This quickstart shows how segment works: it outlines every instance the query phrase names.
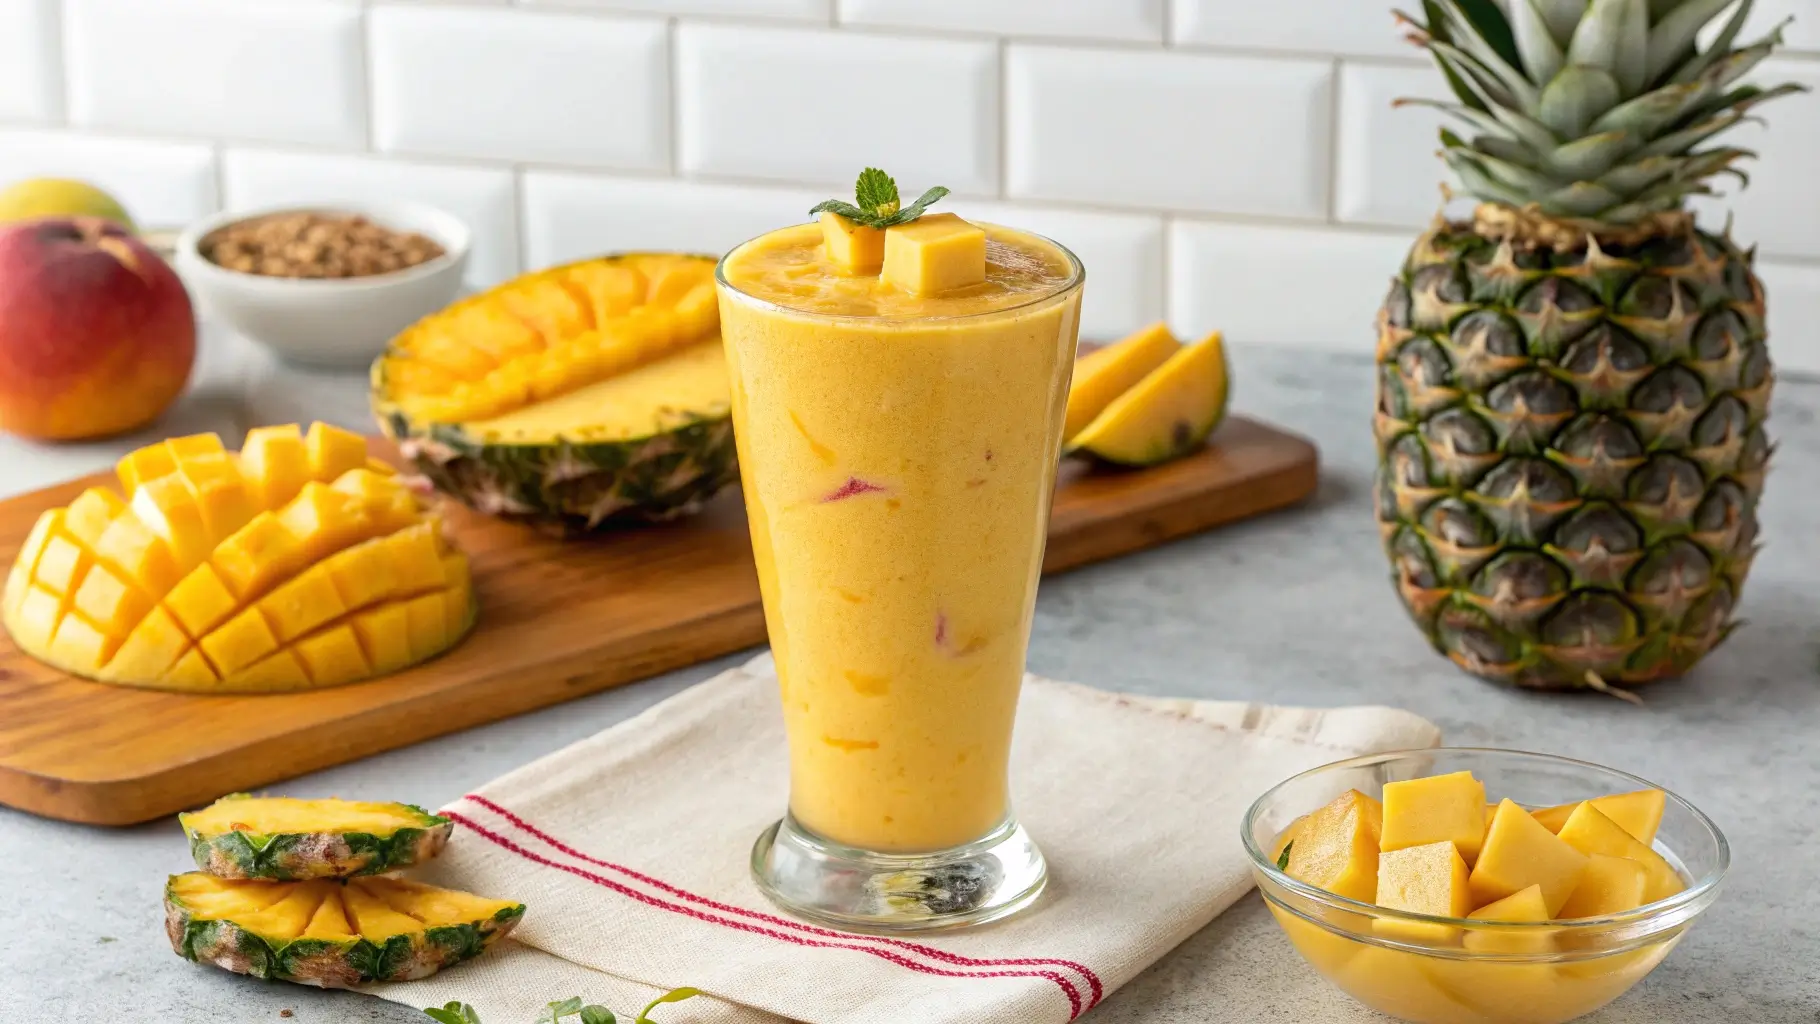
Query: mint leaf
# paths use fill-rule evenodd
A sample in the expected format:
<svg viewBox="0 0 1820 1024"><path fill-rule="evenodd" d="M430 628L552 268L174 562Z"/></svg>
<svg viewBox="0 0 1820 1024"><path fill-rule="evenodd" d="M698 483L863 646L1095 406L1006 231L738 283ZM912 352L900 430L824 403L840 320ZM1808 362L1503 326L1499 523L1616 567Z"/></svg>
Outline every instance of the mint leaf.
<svg viewBox="0 0 1820 1024"><path fill-rule="evenodd" d="M673 990L657 998L650 1003L641 1011L634 1024L655 1024L649 1018L650 1011L660 1004L678 1002L701 994L699 990L693 988L685 987Z"/></svg>
<svg viewBox="0 0 1820 1024"><path fill-rule="evenodd" d="M440 1024L480 1024L479 1016L472 1006L452 1000L440 1008L425 1008L422 1012Z"/></svg>
<svg viewBox="0 0 1820 1024"><path fill-rule="evenodd" d="M537 1019L536 1024L559 1024L562 1018L579 1014L582 1008L582 1001L579 996L558 1002L551 1002Z"/></svg>
<svg viewBox="0 0 1820 1024"><path fill-rule="evenodd" d="M1277 860L1277 866L1279 870L1286 871L1290 860L1290 852L1294 844L1293 840L1285 845Z"/></svg>
<svg viewBox="0 0 1820 1024"><path fill-rule="evenodd" d="M617 1018L611 1010L598 1005L589 1005L583 1007L580 1012L581 1024L617 1024Z"/></svg>
<svg viewBox="0 0 1820 1024"><path fill-rule="evenodd" d="M916 201L889 217L887 226L897 224L910 222L918 218L925 212L926 208L949 194L949 189L937 185L925 191Z"/></svg>
<svg viewBox="0 0 1820 1024"><path fill-rule="evenodd" d="M828 199L811 208L809 212L811 216L816 216L825 211L830 211L854 221L864 223L870 220L869 216L863 211L849 203L836 199Z"/></svg>
<svg viewBox="0 0 1820 1024"><path fill-rule="evenodd" d="M880 169L867 167L859 174L855 187L855 195L858 206L867 213L887 217L897 212L900 200L898 189L894 180Z"/></svg>

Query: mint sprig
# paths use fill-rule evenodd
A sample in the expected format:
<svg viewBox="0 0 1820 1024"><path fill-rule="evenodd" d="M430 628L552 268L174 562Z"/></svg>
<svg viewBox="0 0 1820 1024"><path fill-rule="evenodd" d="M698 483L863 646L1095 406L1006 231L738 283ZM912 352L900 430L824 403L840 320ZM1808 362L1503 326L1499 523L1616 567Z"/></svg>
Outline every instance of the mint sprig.
<svg viewBox="0 0 1820 1024"><path fill-rule="evenodd" d="M1277 866L1279 870L1286 871L1289 863L1294 842L1293 840L1284 846L1277 860Z"/></svg>
<svg viewBox="0 0 1820 1024"><path fill-rule="evenodd" d="M939 186L930 188L908 206L900 206L901 198L895 180L880 169L867 167L859 174L855 186L855 204L838 199L828 199L809 210L811 217L826 212L833 212L866 227L881 229L915 220L930 206L949 194L949 189Z"/></svg>
<svg viewBox="0 0 1820 1024"><path fill-rule="evenodd" d="M561 1024L566 1018L577 1017L580 1024L618 1024L618 1018L611 1010L603 1006L592 1004L584 1005L580 996L564 1000L549 1002L537 1018L535 1024ZM424 1008L423 1012L439 1024L482 1024L474 1006L456 1001L452 1001L441 1007ZM651 1001L640 1012L632 1024L655 1024L648 1015L659 1004L678 1002L702 994L697 989L685 987L670 991Z"/></svg>

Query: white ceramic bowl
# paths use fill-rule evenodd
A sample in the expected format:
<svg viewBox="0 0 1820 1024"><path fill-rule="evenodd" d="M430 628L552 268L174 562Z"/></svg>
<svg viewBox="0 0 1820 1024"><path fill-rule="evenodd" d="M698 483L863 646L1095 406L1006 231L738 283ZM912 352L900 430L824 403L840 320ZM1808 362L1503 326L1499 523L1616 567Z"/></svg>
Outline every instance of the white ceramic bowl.
<svg viewBox="0 0 1820 1024"><path fill-rule="evenodd" d="M378 357L390 339L415 321L446 306L459 294L471 244L471 233L458 217L415 202L347 202L305 204L217 214L189 226L177 237L174 256L177 269L206 312L293 364L326 368L366 368ZM292 211L364 216L383 227L417 232L437 242L445 250L443 256L403 270L374 276L337 279L296 279L265 276L230 270L208 260L200 252L200 241L216 230L239 221Z"/></svg>

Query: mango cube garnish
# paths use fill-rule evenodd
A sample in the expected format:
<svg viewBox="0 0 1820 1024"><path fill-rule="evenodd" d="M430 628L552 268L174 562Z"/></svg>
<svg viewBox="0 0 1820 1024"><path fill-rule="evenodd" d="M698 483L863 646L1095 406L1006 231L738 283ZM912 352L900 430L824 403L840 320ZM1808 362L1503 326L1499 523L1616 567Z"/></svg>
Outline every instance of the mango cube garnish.
<svg viewBox="0 0 1820 1024"><path fill-rule="evenodd" d="M1469 771L1389 783L1383 789L1384 825L1380 849L1386 853L1406 848L1445 841L1453 842L1463 859L1470 866L1475 862L1487 832L1484 786Z"/></svg>
<svg viewBox="0 0 1820 1024"><path fill-rule="evenodd" d="M909 223L893 225L885 230L881 278L900 289L916 294L934 294L983 282L985 278L986 254L986 231L955 215L945 214L925 215Z"/></svg>
<svg viewBox="0 0 1820 1024"><path fill-rule="evenodd" d="M885 247L885 231L860 224L833 211L823 211L817 216L824 238L824 250L828 258L843 269L854 274L877 274L883 264Z"/></svg>
<svg viewBox="0 0 1820 1024"><path fill-rule="evenodd" d="M1564 918L1603 917L1635 909L1643 905L1647 891L1648 873L1643 864L1626 858L1596 853L1589 856L1589 862L1573 892L1561 909L1560 916Z"/></svg>
<svg viewBox="0 0 1820 1024"><path fill-rule="evenodd" d="M1371 902L1378 890L1378 868L1377 843L1382 811L1379 802L1355 790L1350 790L1306 818L1300 826L1290 848L1286 871L1290 876L1331 892L1363 902Z"/></svg>
<svg viewBox="0 0 1820 1024"><path fill-rule="evenodd" d="M1475 902L1482 905L1507 897L1533 885L1539 885L1550 915L1555 916L1572 893L1587 862L1586 856L1550 832L1513 801L1506 800L1500 803L1471 874L1471 887Z"/></svg>
<svg viewBox="0 0 1820 1024"><path fill-rule="evenodd" d="M1449 840L1386 852L1380 857L1375 903L1383 908L1433 916L1463 918L1472 910L1473 901L1468 869L1456 846ZM1457 931L1457 927L1425 922L1398 921L1381 918L1374 922L1374 931L1424 942L1448 942Z"/></svg>

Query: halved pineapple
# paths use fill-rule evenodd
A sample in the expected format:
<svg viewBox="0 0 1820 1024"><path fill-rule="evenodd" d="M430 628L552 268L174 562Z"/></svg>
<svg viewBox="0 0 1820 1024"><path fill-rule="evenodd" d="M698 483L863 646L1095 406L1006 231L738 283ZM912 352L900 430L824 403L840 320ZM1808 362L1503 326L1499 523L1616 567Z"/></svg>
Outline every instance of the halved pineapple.
<svg viewBox="0 0 1820 1024"><path fill-rule="evenodd" d="M318 423L305 434L294 425L254 429L240 453L226 452L215 435L177 438L130 453L116 467L124 496L106 487L90 488L65 508L46 511L32 530L0 592L0 618L24 652L73 674L125 685L210 692L260 692L330 686L388 673L439 654L464 637L476 614L468 562L445 538L439 521L389 468L368 461L363 437ZM401 657L398 638L378 636L379 626L396 620L411 624ZM434 604L438 615L409 618L410 609Z"/></svg>
<svg viewBox="0 0 1820 1024"><path fill-rule="evenodd" d="M310 800L235 794L222 798L203 810L178 815L198 867L218 877L238 879L301 880L380 874L425 862L441 852L453 829L452 821L411 804L319 799Z"/></svg>
<svg viewBox="0 0 1820 1024"><path fill-rule="evenodd" d="M424 319L397 337L373 367L371 401L382 428L436 487L484 513L522 520L561 535L620 524L666 519L689 512L736 478L730 384L719 337L713 258L670 253L634 253L589 260L521 277Z"/></svg>
<svg viewBox="0 0 1820 1024"><path fill-rule="evenodd" d="M166 931L174 950L181 956L241 974L331 988L349 988L366 982L415 980L477 955L512 930L524 914L525 905L386 878L268 882L222 879L201 871L171 876L165 889Z"/></svg>

